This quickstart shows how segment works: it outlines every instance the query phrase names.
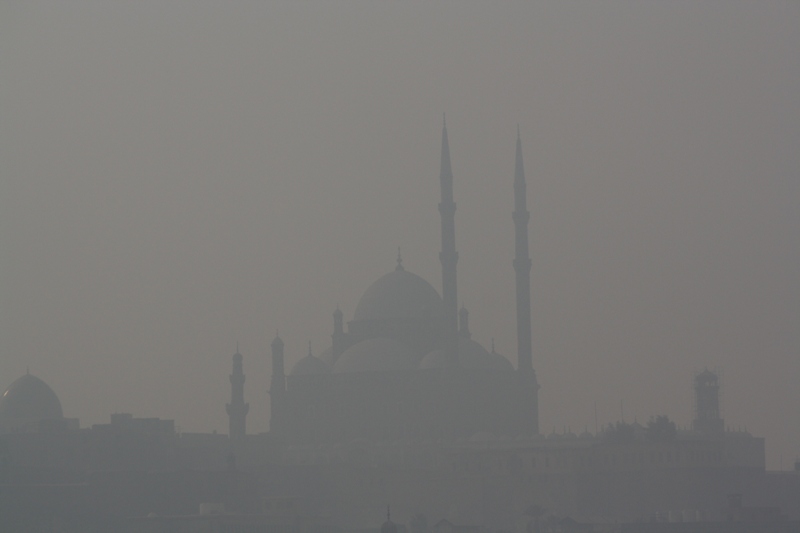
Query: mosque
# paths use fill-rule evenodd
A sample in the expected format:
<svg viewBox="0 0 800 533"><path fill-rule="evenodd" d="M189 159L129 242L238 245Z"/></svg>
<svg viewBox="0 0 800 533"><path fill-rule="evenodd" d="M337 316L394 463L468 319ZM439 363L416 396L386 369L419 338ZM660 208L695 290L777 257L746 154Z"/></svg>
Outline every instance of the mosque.
<svg viewBox="0 0 800 533"><path fill-rule="evenodd" d="M492 346L489 350L471 338L466 308L457 309L457 253L455 243L455 203L446 123L442 131L440 186L442 295L427 281L404 268L399 252L395 268L371 284L358 302L352 319L345 328L343 313L338 309L333 313L332 346L316 357L310 352L285 373L282 340L276 337L272 344L271 414L270 431L292 443L417 440L461 438L479 434L518 436L538 434L538 384L532 364L530 286L531 261L528 250L528 213L526 205L526 186L520 140L518 133L514 182L516 254L514 261L516 280L518 355L516 368ZM232 436L244 436L246 407L237 384L244 382L240 356L234 360L232 403L228 405Z"/></svg>
<svg viewBox="0 0 800 533"><path fill-rule="evenodd" d="M533 366L531 334L530 270L525 175L519 133L517 137L513 220L515 228L516 305L518 350L516 369L505 357L471 339L468 310L457 307L457 254L455 240L455 205L447 129L443 123L441 147L440 188L442 295L427 281L404 268L399 252L395 268L371 284L358 302L352 319L345 325L343 313L337 308L333 315L332 345L317 357L310 352L286 372L282 339L276 337L272 343L272 358L270 435L287 444L415 441L467 438L477 434L528 437L538 434L538 383ZM43 425L77 425L77 420L64 419L58 397L42 380L28 374L13 382L0 401L0 434L36 431ZM244 375L241 355L236 351L231 377L231 402L226 406L231 440L243 440L246 434L246 417L250 407L244 400Z"/></svg>
<svg viewBox="0 0 800 533"><path fill-rule="evenodd" d="M651 419L647 426L620 422L594 434L540 434L538 417L538 381L533 367L526 185L520 139L517 134L514 197L517 351L516 364L471 339L467 309L458 309L453 185L447 131L442 127L440 186L442 295L427 281L405 269L399 253L395 267L366 288L347 324L339 308L333 314L332 345L317 356L310 352L286 372L283 341L277 336L272 342L271 413L269 434L247 435L243 355L233 355L228 435L180 433L172 420L136 418L126 413L112 414L110 423L79 429L78 419L64 418L59 398L45 382L27 373L12 383L0 398L0 474L22 486L47 481L26 497L30 507L15 506L24 520L37 520L58 508L64 517L73 512L72 490L81 490L86 517L106 506L115 506L117 516L139 517L145 526L157 519L154 509L190 520L207 520L188 511L186 506L222 502L236 512L229 519L258 516L267 522L290 501L305 507L306 516L329 516L343 523L370 523L376 510L390 501L400 517L422 512L444 518L454 509L473 523L501 524L507 531L525 509L545 508L565 516L640 518L650 513L679 509L687 516L713 516L718 496L735 492L781 505L799 517L800 477L766 476L764 439L726 428L720 412L718 375L706 370L694 376L695 417L690 430L677 428L666 416ZM64 472L107 472L75 483L65 483ZM161 495L165 478L176 488L172 497ZM116 476L120 472L154 472L153 476ZM330 531L309 526L304 531ZM387 517L386 531L395 526Z"/></svg>

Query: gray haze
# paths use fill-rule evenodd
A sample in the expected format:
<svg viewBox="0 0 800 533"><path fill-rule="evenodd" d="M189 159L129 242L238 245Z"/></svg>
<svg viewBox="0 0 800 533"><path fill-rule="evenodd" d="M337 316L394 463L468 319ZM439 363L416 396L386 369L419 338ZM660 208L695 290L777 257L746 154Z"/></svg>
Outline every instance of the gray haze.
<svg viewBox="0 0 800 533"><path fill-rule="evenodd" d="M533 338L542 430L594 430L596 405L600 425L619 419L621 401L626 420L667 413L682 426L692 419L691 377L706 366L722 372L725 421L767 438L767 468L788 467L800 453L800 10L798 2L723 2L379 3L57 3L3 2L0 14L0 387L5 387L29 368L59 394L66 416L80 417L82 425L107 421L112 411L175 419L181 431L226 431L230 365L237 341L244 357L250 433L268 429L269 343L277 329L286 343L287 367L306 353L308 340L316 354L328 347L337 303L349 321L363 289L393 267L398 245L407 268L440 289L438 183L441 118L446 111L454 175L459 301L469 308L473 338L516 361L513 272L512 186L516 127L521 129L531 215Z"/></svg>

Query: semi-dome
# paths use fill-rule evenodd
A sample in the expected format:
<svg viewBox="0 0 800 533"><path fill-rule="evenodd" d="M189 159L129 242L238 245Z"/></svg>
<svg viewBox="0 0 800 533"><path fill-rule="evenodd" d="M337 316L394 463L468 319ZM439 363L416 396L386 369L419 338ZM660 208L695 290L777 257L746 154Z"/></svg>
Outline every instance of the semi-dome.
<svg viewBox="0 0 800 533"><path fill-rule="evenodd" d="M290 372L290 376L311 375L329 374L331 370L327 363L309 353L309 354L301 359L295 364Z"/></svg>
<svg viewBox="0 0 800 533"><path fill-rule="evenodd" d="M463 336L459 336L458 345L458 353L459 365L464 368L475 369L490 369L494 367L491 354L482 346L475 341ZM419 369L424 369L445 368L446 359L444 350L440 348L432 351L427 354L419 364Z"/></svg>
<svg viewBox="0 0 800 533"><path fill-rule="evenodd" d="M426 281L422 278L405 270L398 261L397 269L381 277L372 284L361 297L354 314L354 321L371 320L400 319L406 318L419 319L428 319L441 317L442 311L442 299L436 290Z"/></svg>
<svg viewBox="0 0 800 533"><path fill-rule="evenodd" d="M385 338L374 338L362 341L348 348L339 358L334 367L334 373L373 372L384 372L410 370L414 368L414 354L408 347L396 340Z"/></svg>
<svg viewBox="0 0 800 533"><path fill-rule="evenodd" d="M328 367L332 367L334 362L334 358L332 346L330 346L323 351L322 351L318 357L324 362L330 366Z"/></svg>
<svg viewBox="0 0 800 533"><path fill-rule="evenodd" d="M26 374L12 383L0 398L0 423L11 423L25 420L29 421L59 419L64 418L60 400L54 392L44 381L30 374Z"/></svg>

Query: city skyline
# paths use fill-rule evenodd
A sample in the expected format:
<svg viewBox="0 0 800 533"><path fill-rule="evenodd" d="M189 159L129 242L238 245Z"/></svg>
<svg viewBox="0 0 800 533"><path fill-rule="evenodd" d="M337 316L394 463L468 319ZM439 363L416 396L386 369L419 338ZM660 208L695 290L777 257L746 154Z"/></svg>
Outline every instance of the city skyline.
<svg viewBox="0 0 800 533"><path fill-rule="evenodd" d="M777 2L759 6L734 2L644 6L604 2L575 10L558 4L479 6L450 10L443 6L240 6L237 10L203 3L197 7L8 5L3 8L2 67L7 76L2 105L2 298L0 379L4 388L29 369L55 389L68 417L80 417L82 425L105 422L114 411L174 419L184 431L226 431L230 360L238 341L243 358L249 433L266 432L268 420L269 345L277 329L286 344L287 369L311 348L317 355L329 346L336 306L351 320L358 298L371 282L393 269L399 245L405 268L429 281L440 293L438 186L441 114L446 111L453 171L459 304L468 307L473 338L503 354L516 366L513 209L514 150L518 123L526 166L532 268L533 360L539 383L540 431L594 429L596 404L599 425L625 420L665 414L684 427L692 420L692 378L706 367L723 372L723 418L766 438L768 469L789 468L800 453L800 428L792 417L800 405L798 249L797 108L797 5Z"/></svg>

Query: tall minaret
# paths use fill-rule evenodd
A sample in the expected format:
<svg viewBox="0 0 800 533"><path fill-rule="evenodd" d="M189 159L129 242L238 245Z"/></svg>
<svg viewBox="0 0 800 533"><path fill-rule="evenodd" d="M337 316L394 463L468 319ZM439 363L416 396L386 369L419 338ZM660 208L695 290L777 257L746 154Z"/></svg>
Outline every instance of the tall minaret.
<svg viewBox="0 0 800 533"><path fill-rule="evenodd" d="M343 314L337 304L336 309L333 314L334 322L334 328L332 336L332 354L333 358L331 364L335 363L347 347L346 342L346 334L344 333L343 320Z"/></svg>
<svg viewBox="0 0 800 533"><path fill-rule="evenodd" d="M527 209L526 186L520 135L518 130L516 149L515 173L514 182L514 198L515 208L512 216L515 227L515 257L513 263L516 274L516 301L518 353L518 373L524 377L523 384L528 389L527 393L533 396L528 400L534 403L531 407L534 411L525 419L525 424L528 429L538 432L538 385L532 363L532 346L530 288L530 274L532 262L529 255L528 226L530 215Z"/></svg>
<svg viewBox="0 0 800 533"><path fill-rule="evenodd" d="M270 391L270 403L271 407L270 424L270 432L278 434L284 431L286 402L286 380L284 368L284 343L277 334L271 344L272 354L272 373Z"/></svg>
<svg viewBox="0 0 800 533"><path fill-rule="evenodd" d="M246 416L249 410L249 404L244 402L244 387L245 377L243 371L243 359L238 350L238 342L236 352L233 356L233 368L230 376L231 390L231 403L226 405L227 414L229 415L229 438L239 440L244 438L246 433Z"/></svg>
<svg viewBox="0 0 800 533"><path fill-rule="evenodd" d="M458 322L456 269L458 257L455 247L455 226L454 217L457 206L453 200L453 181L446 124L443 119L440 177L441 191L441 201L438 206L441 218L441 231L442 245L440 255L440 260L442 267L442 286L444 309L444 349L446 356L446 367L451 368L458 367Z"/></svg>

